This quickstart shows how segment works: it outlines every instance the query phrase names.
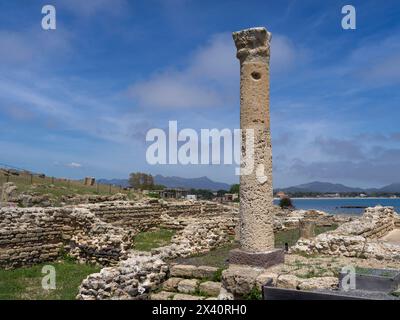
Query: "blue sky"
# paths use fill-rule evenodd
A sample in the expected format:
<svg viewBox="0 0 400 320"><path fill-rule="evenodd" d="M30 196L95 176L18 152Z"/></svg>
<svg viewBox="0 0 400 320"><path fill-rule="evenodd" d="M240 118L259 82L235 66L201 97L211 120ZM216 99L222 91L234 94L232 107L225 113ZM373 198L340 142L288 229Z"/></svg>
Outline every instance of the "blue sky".
<svg viewBox="0 0 400 320"><path fill-rule="evenodd" d="M178 128L239 128L239 65L230 32L254 26L264 26L273 33L271 65L271 116L274 162L274 186L280 187L316 180L338 182L361 187L380 186L393 182L400 182L400 89L400 6L397 0L377 1L299 1L221 1L159 0L137 1L114 0L0 1L0 162L60 177L81 178L88 175L100 178L125 178L132 170L186 177L208 176L212 179L232 183L237 181L233 166L179 165L149 166L145 158L146 145L145 134L149 128L167 128L169 120L178 120ZM41 7L46 4L54 4L57 10L57 30L44 32L41 27ZM355 5L357 15L357 30L341 29L341 7L347 4Z"/></svg>

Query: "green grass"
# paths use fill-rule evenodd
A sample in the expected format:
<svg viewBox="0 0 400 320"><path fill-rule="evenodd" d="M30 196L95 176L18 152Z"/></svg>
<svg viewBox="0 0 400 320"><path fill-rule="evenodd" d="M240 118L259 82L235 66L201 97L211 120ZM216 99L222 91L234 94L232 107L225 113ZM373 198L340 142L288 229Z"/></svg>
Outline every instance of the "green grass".
<svg viewBox="0 0 400 320"><path fill-rule="evenodd" d="M262 300L262 293L260 289L256 287L253 287L251 291L246 295L243 297L245 301L246 300Z"/></svg>
<svg viewBox="0 0 400 320"><path fill-rule="evenodd" d="M286 230L275 233L275 247L278 248L284 248L284 243L288 243L289 247L292 246L299 240L300 236L300 230L298 229L293 229L289 230ZM316 226L315 229L315 235L319 235L320 234L329 231L334 230L339 226L335 225L331 225L333 226L322 227L324 226Z"/></svg>
<svg viewBox="0 0 400 320"><path fill-rule="evenodd" d="M175 230L159 229L159 230L147 232L142 232L138 234L135 238L133 243L134 249L141 251L150 251L155 248L161 247L169 244L172 238L175 234Z"/></svg>
<svg viewBox="0 0 400 320"><path fill-rule="evenodd" d="M42 268L45 264L11 270L0 270L0 300L74 300L78 292L78 288L81 283L89 274L98 272L100 268L95 266L78 264L65 261L61 262L47 263L47 265L51 265L55 267L56 273L56 290L47 290L43 289L41 283L43 278L46 274L41 274Z"/></svg>
<svg viewBox="0 0 400 320"><path fill-rule="evenodd" d="M186 258L179 258L174 261L182 264L188 264L200 266L203 265L212 266L223 269L227 267L227 260L229 256L229 251L239 247L239 243L233 241L229 244L215 249L208 252L204 254L196 255ZM289 230L282 231L275 233L275 248L283 248L285 243L288 243L290 247L295 244L299 238L300 234L299 229L295 229ZM325 232L336 229L338 227L335 225L328 227L316 227L315 230L316 235Z"/></svg>
<svg viewBox="0 0 400 320"><path fill-rule="evenodd" d="M32 177L28 174L20 173L19 176L12 175L8 177L8 181L14 183L17 187L17 193L24 193L34 195L50 195L53 201L51 201L57 205L61 202L61 196L78 195L106 195L120 193L126 193L130 199L134 199L135 196L133 192L121 189L120 187L113 186L105 185L102 184L91 186L84 185L83 181L75 180L69 180L47 177L42 178L36 175ZM2 170L0 173L0 186L7 181L7 178Z"/></svg>
<svg viewBox="0 0 400 320"><path fill-rule="evenodd" d="M229 251L235 248L238 248L239 246L237 243L233 242L226 245L212 250L207 253L203 254L196 255L186 258L179 258L174 262L185 264L189 264L199 266L203 266L203 265L216 267L222 270L227 267L227 260L229 256Z"/></svg>

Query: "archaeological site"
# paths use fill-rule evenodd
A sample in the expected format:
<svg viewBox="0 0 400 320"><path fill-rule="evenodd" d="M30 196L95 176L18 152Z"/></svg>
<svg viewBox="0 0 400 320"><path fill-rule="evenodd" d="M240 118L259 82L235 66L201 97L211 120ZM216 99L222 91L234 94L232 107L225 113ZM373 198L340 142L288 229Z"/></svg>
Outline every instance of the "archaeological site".
<svg viewBox="0 0 400 320"><path fill-rule="evenodd" d="M233 32L233 39L240 65L240 124L244 140L247 129L254 133L254 151L241 147L242 160L253 156L254 170L240 176L239 202L202 200L193 196L183 199L155 197L138 190L132 198L121 188L121 192L112 194L81 194L62 196L58 202L48 196L28 194L24 188L12 182L3 182L1 189L0 218L0 272L19 272L30 268L69 264L79 267L93 266L92 272L87 272L73 289L73 298L79 300L218 300L340 299L366 299L397 300L400 295L400 217L392 206L367 207L361 215L344 215L327 213L320 210L304 210L278 207L273 201L272 153L270 113L270 45L274 38L264 27ZM170 235L165 241L149 238L163 232ZM147 239L146 248L140 246L140 239ZM53 183L47 191L56 194ZM153 239L159 245L148 245ZM22 294L17 299L30 299Z"/></svg>

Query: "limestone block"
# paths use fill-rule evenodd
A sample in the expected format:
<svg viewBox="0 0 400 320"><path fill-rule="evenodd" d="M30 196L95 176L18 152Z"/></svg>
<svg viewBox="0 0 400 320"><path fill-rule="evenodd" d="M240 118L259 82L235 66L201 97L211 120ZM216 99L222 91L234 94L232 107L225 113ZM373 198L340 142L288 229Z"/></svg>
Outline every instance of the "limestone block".
<svg viewBox="0 0 400 320"><path fill-rule="evenodd" d="M218 268L209 266L198 266L197 269L193 271L193 277L202 279L205 278L212 279L217 271L218 271Z"/></svg>
<svg viewBox="0 0 400 320"><path fill-rule="evenodd" d="M174 294L173 300L203 300L206 298L199 296L195 296L187 294L176 294L175 296Z"/></svg>
<svg viewBox="0 0 400 320"><path fill-rule="evenodd" d="M250 267L252 266L236 265L230 265L228 269L227 269L222 272L222 283L224 288L235 296L243 296L251 292L256 284L256 280L259 275L265 271L265 269Z"/></svg>
<svg viewBox="0 0 400 320"><path fill-rule="evenodd" d="M166 281L163 284L163 290L170 291L177 291L179 283L183 280L185 279L181 278L173 277L171 278L170 278Z"/></svg>
<svg viewBox="0 0 400 320"><path fill-rule="evenodd" d="M174 293L172 292L162 291L158 293L154 293L150 295L150 300L170 300L174 295Z"/></svg>
<svg viewBox="0 0 400 320"><path fill-rule="evenodd" d="M337 277L314 277L316 278L312 278L301 280L299 284L298 283L298 288L301 290L325 289L336 289L338 286L338 281L339 281Z"/></svg>
<svg viewBox="0 0 400 320"><path fill-rule="evenodd" d="M205 294L212 296L218 296L220 292L221 287L221 283L217 282L210 281L206 281L206 282L201 283L199 287L199 291Z"/></svg>
<svg viewBox="0 0 400 320"><path fill-rule="evenodd" d="M272 280L272 285L275 286L277 282L278 274L270 272L265 272L261 274L256 278L256 283L257 287L261 289L263 285L264 285L271 280Z"/></svg>
<svg viewBox="0 0 400 320"><path fill-rule="evenodd" d="M188 278L193 277L194 273L197 268L196 266L190 265L174 265L173 267L172 265L170 272L171 276L176 277L181 277Z"/></svg>
<svg viewBox="0 0 400 320"><path fill-rule="evenodd" d="M178 285L178 291L181 293L195 293L197 290L199 285L199 281L196 279L185 279L181 281L180 281Z"/></svg>
<svg viewBox="0 0 400 320"><path fill-rule="evenodd" d="M280 275L277 279L277 287L281 288L292 289L297 289L299 284L300 284L300 279L294 275L287 274L285 275Z"/></svg>

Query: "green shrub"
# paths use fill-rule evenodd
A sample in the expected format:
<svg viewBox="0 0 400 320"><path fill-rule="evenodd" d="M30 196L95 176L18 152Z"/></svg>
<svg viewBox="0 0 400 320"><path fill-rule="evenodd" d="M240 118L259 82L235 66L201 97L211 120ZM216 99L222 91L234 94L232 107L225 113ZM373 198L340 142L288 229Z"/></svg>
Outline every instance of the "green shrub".
<svg viewBox="0 0 400 320"><path fill-rule="evenodd" d="M282 208L293 208L292 202L290 198L288 197L283 197L280 199L279 206Z"/></svg>

